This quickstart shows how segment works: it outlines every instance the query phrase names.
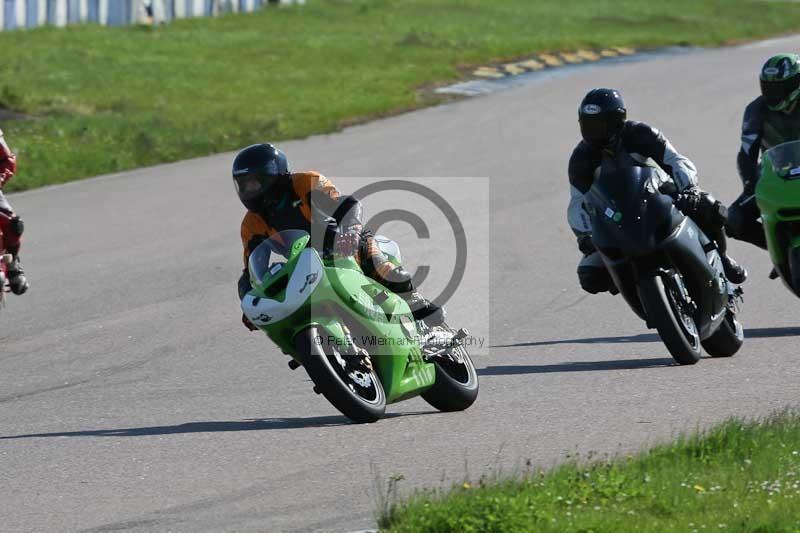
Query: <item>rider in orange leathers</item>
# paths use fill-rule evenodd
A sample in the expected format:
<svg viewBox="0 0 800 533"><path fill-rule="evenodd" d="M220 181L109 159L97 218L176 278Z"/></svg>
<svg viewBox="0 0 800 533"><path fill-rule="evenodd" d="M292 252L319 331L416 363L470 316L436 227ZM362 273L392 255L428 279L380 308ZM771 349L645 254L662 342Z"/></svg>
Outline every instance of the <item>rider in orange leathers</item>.
<svg viewBox="0 0 800 533"><path fill-rule="evenodd" d="M234 184L239 197L247 211L241 225L241 238L244 249L245 268L250 253L265 239L280 231L292 229L300 229L310 232L314 244L314 236L331 237L333 252L344 256L355 255L365 274L376 280L407 301L415 318L433 326L441 324L444 319L444 310L422 297L414 288L411 275L404 269L391 263L378 246L372 234L364 229L361 219L362 209L360 202L354 197L341 194L329 179L316 172L290 172L285 154L270 144L256 144L243 149L235 158L232 171ZM239 281L240 299L251 289L249 276L246 267ZM243 323L253 329L244 316ZM327 241L316 245L326 247Z"/></svg>

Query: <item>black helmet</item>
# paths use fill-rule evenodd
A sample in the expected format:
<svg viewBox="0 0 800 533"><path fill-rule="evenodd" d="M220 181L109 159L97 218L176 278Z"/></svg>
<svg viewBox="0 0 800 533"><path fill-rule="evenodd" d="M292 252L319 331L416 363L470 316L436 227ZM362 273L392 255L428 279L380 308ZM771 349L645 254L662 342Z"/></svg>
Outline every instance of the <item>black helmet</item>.
<svg viewBox="0 0 800 533"><path fill-rule="evenodd" d="M287 158L283 152L270 144L254 144L243 149L235 157L232 169L232 176L238 196L247 209L255 210L262 206L271 190L283 179L290 175Z"/></svg>
<svg viewBox="0 0 800 533"><path fill-rule="evenodd" d="M587 93L580 105L578 114L581 132L583 139L592 146L603 148L611 146L615 144L624 126L627 117L625 105L621 96L617 90L606 88L596 88Z"/></svg>
<svg viewBox="0 0 800 533"><path fill-rule="evenodd" d="M791 108L800 95L800 57L796 54L779 54L772 57L763 65L760 76L761 92L769 108L776 111L786 110Z"/></svg>

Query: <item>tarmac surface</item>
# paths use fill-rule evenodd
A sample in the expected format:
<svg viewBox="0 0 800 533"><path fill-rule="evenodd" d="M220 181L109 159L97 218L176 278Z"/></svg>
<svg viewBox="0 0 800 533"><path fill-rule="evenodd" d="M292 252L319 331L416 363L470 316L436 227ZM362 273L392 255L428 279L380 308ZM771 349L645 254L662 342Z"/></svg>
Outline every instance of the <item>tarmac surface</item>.
<svg viewBox="0 0 800 533"><path fill-rule="evenodd" d="M568 196L566 162L578 138L576 108L585 91L596 86L616 86L626 98L630 117L660 127L677 148L699 166L701 184L727 203L741 192L735 166L743 107L758 94L757 74L770 54L800 48L800 36L747 45L582 69L519 87L282 145L297 169L316 169L328 175L346 192L387 177L414 177L443 194L463 222L469 245L467 273L447 306L451 324L468 327L485 344L471 350L482 381L477 403L464 413L438 414L419 398L389 406L387 418L372 425L352 425L312 389L303 371L290 372L284 356L262 335L242 328L234 286L242 266L238 227L243 212L229 179L230 153L9 196L28 226L23 256L33 289L23 297L12 297L0 316L0 519L1 531L347 531L372 527L382 481L402 474L401 490L444 485L533 465L550 467L571 454L623 454L735 416L758 417L800 402L799 303L779 281L770 281L768 255L746 244L732 243L732 254L751 270L741 316L748 340L733 359L704 359L692 367L675 367L666 349L619 297L583 294L574 275L579 255L564 215ZM441 216L422 199L384 193L365 200L368 214L391 208L419 209L431 229L432 239L419 239L404 222L386 227L411 267L429 263L433 271L422 288L428 295L441 289L454 264L451 234Z"/></svg>

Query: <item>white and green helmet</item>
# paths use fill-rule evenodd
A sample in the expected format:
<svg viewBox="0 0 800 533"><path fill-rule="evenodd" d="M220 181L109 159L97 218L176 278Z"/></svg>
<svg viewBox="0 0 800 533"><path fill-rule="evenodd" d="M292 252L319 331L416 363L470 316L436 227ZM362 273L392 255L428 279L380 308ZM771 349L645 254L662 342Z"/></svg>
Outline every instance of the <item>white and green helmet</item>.
<svg viewBox="0 0 800 533"><path fill-rule="evenodd" d="M769 59L762 68L760 78L761 92L769 108L776 111L784 110L790 107L800 96L800 57L796 54L778 54Z"/></svg>

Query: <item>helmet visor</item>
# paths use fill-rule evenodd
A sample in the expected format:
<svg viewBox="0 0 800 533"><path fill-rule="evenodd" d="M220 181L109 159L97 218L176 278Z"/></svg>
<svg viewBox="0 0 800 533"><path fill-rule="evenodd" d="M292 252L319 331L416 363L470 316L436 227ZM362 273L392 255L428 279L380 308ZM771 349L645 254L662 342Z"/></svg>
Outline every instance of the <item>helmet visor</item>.
<svg viewBox="0 0 800 533"><path fill-rule="evenodd" d="M255 199L266 193L268 188L264 178L254 173L250 173L242 176L234 177L234 183L237 193L241 200L246 201Z"/></svg>
<svg viewBox="0 0 800 533"><path fill-rule="evenodd" d="M598 115L590 115L581 117L579 121L580 125L581 135L586 142L596 145L604 145L609 143L614 134L609 126L608 119L599 113Z"/></svg>
<svg viewBox="0 0 800 533"><path fill-rule="evenodd" d="M800 75L796 75L784 80L772 81L760 80L762 94L768 106L773 107L779 106L789 99L793 92L800 88Z"/></svg>

